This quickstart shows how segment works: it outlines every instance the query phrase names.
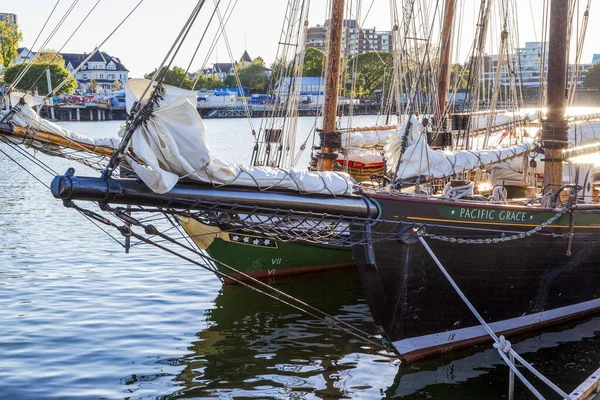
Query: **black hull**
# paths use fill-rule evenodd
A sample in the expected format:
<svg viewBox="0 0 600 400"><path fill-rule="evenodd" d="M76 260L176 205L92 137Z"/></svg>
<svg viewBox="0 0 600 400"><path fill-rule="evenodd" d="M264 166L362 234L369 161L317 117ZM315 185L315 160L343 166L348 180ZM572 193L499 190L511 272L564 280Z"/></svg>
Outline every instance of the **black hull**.
<svg viewBox="0 0 600 400"><path fill-rule="evenodd" d="M523 239L492 244L462 244L426 239L430 247L467 297L496 332L509 334L524 332L600 310L600 209L575 215L574 234L570 257L567 253L570 214L566 214L541 232ZM405 360L413 360L466 346L489 339L472 314L448 282L420 242L389 241L368 246L356 246L353 250L373 316ZM427 224L426 232L444 236L482 239L509 236L517 232L526 232L554 215L555 211L524 207L467 205L451 201L427 200L377 195L385 219ZM385 231L391 229L384 224L375 228ZM505 221L496 220L502 210Z"/></svg>

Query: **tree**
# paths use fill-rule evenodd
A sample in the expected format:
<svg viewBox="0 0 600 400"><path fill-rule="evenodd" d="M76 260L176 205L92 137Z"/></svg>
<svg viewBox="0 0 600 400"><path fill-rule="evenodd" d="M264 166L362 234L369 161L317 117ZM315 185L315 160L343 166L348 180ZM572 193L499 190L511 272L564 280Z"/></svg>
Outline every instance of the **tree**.
<svg viewBox="0 0 600 400"><path fill-rule="evenodd" d="M462 64L453 64L451 70L451 76L450 80L451 88L466 89L468 86L469 70L465 68Z"/></svg>
<svg viewBox="0 0 600 400"><path fill-rule="evenodd" d="M357 81L355 85L359 91L367 95L372 95L374 91L378 89L383 90L383 85L392 83L393 63L393 58L392 53L386 52L368 52L354 56L348 63L348 68L354 71L354 77Z"/></svg>
<svg viewBox="0 0 600 400"><path fill-rule="evenodd" d="M211 90L223 86L223 82L216 76L214 75L210 75L207 79L207 89Z"/></svg>
<svg viewBox="0 0 600 400"><path fill-rule="evenodd" d="M91 93L96 93L98 90L98 86L99 86L96 80L92 79L89 83L89 89Z"/></svg>
<svg viewBox="0 0 600 400"><path fill-rule="evenodd" d="M315 48L310 47L306 49L304 57L304 63L303 67L302 76L310 76L315 77L323 75L323 70L325 57L325 53Z"/></svg>
<svg viewBox="0 0 600 400"><path fill-rule="evenodd" d="M583 85L587 88L600 89L600 62L597 62L587 69L584 79Z"/></svg>
<svg viewBox="0 0 600 400"><path fill-rule="evenodd" d="M120 87L122 86L120 81L119 80L115 80L113 83L113 87L116 89L122 88Z"/></svg>
<svg viewBox="0 0 600 400"><path fill-rule="evenodd" d="M237 86L237 82L234 75L228 75L223 82L224 86L229 87L235 87Z"/></svg>
<svg viewBox="0 0 600 400"><path fill-rule="evenodd" d="M22 38L22 32L19 31L17 26L0 20L0 61L7 69L18 56L18 43Z"/></svg>
<svg viewBox="0 0 600 400"><path fill-rule="evenodd" d="M164 84L179 87L186 89L192 89L192 82L188 73L184 69L180 67L175 66L167 71L163 81ZM162 70L164 71L165 66Z"/></svg>
<svg viewBox="0 0 600 400"><path fill-rule="evenodd" d="M265 69L263 65L259 62L254 62L249 65L244 67L237 68L238 75L241 86L250 90L255 91L260 91L265 89L268 84L268 79L265 73Z"/></svg>
<svg viewBox="0 0 600 400"><path fill-rule="evenodd" d="M62 65L43 63L34 63L20 81L16 85L17 89L24 91L29 91L37 86L39 94L44 95L48 95L47 86L47 80L46 69L49 68L51 81L53 89L68 78L67 82L54 94L72 93L77 88L78 84L74 77L69 77L69 73ZM4 78L7 84L13 84L18 74L28 63L9 66L4 73Z"/></svg>
<svg viewBox="0 0 600 400"><path fill-rule="evenodd" d="M274 79L278 79L282 76L292 75L292 71L289 70L292 64L291 62L287 62L283 57L279 57L270 65L271 75Z"/></svg>
<svg viewBox="0 0 600 400"><path fill-rule="evenodd" d="M49 49L45 49L38 55L35 62L38 63L52 63L57 64L63 66L65 65L65 61L61 54L54 50Z"/></svg>
<svg viewBox="0 0 600 400"><path fill-rule="evenodd" d="M264 67L265 65L264 59L262 57L258 56L252 62L252 64L260 65L260 66Z"/></svg>

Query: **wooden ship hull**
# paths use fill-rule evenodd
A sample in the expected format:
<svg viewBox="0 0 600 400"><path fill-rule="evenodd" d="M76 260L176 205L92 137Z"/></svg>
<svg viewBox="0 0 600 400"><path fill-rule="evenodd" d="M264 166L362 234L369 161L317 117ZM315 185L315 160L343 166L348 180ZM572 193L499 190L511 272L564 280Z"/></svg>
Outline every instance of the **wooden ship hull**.
<svg viewBox="0 0 600 400"><path fill-rule="evenodd" d="M423 226L426 233L451 238L469 238L481 240L483 244L461 243L425 239L442 264L471 302L497 334L515 334L537 329L600 311L600 220L600 205L592 204L575 211L563 215L538 233L515 240L493 243L499 239L528 232L556 215L557 210L507 205L471 205L450 200L431 200L383 195L370 195L381 207L384 220L401 221L411 226ZM407 233L406 240L376 243L366 246L355 246L353 251L373 316L403 360L411 361L491 340L440 270L425 248L415 237ZM377 229L387 232L389 228L384 222ZM569 245L569 232L574 234Z"/></svg>
<svg viewBox="0 0 600 400"><path fill-rule="evenodd" d="M205 250L209 256L220 262L216 264L216 268L227 276L223 280L227 284L235 283L229 276L243 281L248 280L243 274L259 279L271 279L325 271L330 270L355 267L352 257L352 253L348 248L329 245L312 244L303 242L286 242L242 231L228 233L227 237L217 237ZM190 237L194 238L196 233L183 225ZM234 268L239 273L223 267L222 263Z"/></svg>

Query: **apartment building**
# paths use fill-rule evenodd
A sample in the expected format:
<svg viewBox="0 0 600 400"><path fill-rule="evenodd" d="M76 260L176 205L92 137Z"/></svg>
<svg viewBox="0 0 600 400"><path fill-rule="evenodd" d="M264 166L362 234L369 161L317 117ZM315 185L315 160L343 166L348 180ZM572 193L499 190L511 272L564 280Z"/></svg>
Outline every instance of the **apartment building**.
<svg viewBox="0 0 600 400"><path fill-rule="evenodd" d="M350 57L359 54L372 51L392 51L392 35L391 31L377 31L376 28L360 28L355 20L343 20L342 49L345 57ZM306 47L312 47L326 52L328 27L330 23L328 19L323 25L319 25L308 28L306 42Z"/></svg>

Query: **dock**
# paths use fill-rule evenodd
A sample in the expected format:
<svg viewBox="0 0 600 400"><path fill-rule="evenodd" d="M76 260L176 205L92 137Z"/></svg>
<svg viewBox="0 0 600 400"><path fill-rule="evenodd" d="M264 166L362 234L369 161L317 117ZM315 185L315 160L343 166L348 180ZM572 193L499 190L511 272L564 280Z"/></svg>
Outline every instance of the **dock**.
<svg viewBox="0 0 600 400"><path fill-rule="evenodd" d="M570 394L570 398L573 400L600 400L600 368L599 368Z"/></svg>
<svg viewBox="0 0 600 400"><path fill-rule="evenodd" d="M39 111L40 116L47 119L57 121L98 121L125 120L127 117L127 113L125 107L115 107L95 105L88 105L49 106L44 106Z"/></svg>

